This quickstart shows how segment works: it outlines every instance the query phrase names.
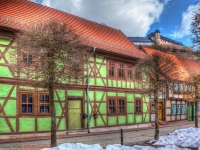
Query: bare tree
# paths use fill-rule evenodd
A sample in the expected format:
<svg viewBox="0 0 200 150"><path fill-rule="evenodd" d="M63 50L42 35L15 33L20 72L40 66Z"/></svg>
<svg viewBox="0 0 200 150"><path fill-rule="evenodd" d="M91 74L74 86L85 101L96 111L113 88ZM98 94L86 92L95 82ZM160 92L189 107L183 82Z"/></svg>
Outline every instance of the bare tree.
<svg viewBox="0 0 200 150"><path fill-rule="evenodd" d="M200 2L198 3L197 4L197 10L196 8L193 12L193 15L191 27L192 38L191 38L194 51L199 51L200 49Z"/></svg>
<svg viewBox="0 0 200 150"><path fill-rule="evenodd" d="M154 138L156 141L159 137L159 129L158 110L158 104L159 92L162 91L166 83L169 83L174 77L174 80L177 75L176 70L176 64L173 60L172 55L159 52L156 52L154 53L145 59L140 61L137 67L138 68L140 68L143 73L146 74L150 81L151 86L150 87L149 91L153 96L154 100L155 112L155 134Z"/></svg>
<svg viewBox="0 0 200 150"><path fill-rule="evenodd" d="M59 22L55 20L49 20L48 22L35 24L30 27L26 30L24 30L17 35L17 49L11 52L11 60L13 69L17 72L17 77L21 80L18 80L22 83L26 82L28 85L40 87L44 87L48 89L50 102L51 122L51 142L50 144L52 147L57 146L56 135L56 112L54 102L54 92L55 88L62 84L80 83L83 76L84 65L85 57L84 59L85 54L84 53L87 47L82 45L78 35L69 27L65 24Z"/></svg>
<svg viewBox="0 0 200 150"><path fill-rule="evenodd" d="M191 76L187 78L186 83L185 81L186 87L184 93L183 92L184 100L185 100L190 103L194 103L195 105L195 127L198 128L198 102L200 102L200 90L199 92L200 84L200 75L198 74L195 74L191 75Z"/></svg>

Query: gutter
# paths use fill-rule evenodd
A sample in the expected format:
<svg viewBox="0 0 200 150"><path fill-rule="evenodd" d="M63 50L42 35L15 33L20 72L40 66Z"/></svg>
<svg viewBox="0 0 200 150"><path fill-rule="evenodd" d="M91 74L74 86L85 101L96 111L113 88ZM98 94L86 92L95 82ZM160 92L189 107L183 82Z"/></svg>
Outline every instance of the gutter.
<svg viewBox="0 0 200 150"><path fill-rule="evenodd" d="M90 110L89 103L90 105L89 92L89 87L90 85L89 84L90 72L89 59L92 54L93 56L94 51L95 53L96 47L95 48L94 46L93 51L89 56L87 60L87 88L86 92L87 96L87 121L88 133L90 133Z"/></svg>

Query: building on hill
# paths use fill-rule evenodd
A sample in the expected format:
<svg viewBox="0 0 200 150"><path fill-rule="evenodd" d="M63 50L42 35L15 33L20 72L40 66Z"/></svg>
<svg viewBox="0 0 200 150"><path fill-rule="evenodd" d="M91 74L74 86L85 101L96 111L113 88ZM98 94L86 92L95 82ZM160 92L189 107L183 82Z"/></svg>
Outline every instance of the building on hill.
<svg viewBox="0 0 200 150"><path fill-rule="evenodd" d="M149 46L155 49L165 52L177 55L182 57L191 59L196 60L199 58L193 54L193 52L192 48L186 46L180 42L178 42L174 40L161 35L159 30L155 30L155 32L151 32L147 37L128 37L128 39L138 47L143 46Z"/></svg>
<svg viewBox="0 0 200 150"><path fill-rule="evenodd" d="M189 90L193 89L193 88L185 82L192 76L198 74L200 74L200 65L198 62L178 56L162 52L146 46L142 46L141 48L149 55L151 55L158 52L163 54L170 55L171 55L174 62L176 63L177 67L177 78L171 83L164 85L164 86L163 90L159 92L159 111L158 109L159 117L159 121L178 121L183 120L194 121L194 103L189 101L186 97ZM151 105L151 118L154 118L154 105L153 98L151 95L150 99ZM198 106L199 114L200 116L200 102L198 102Z"/></svg>
<svg viewBox="0 0 200 150"><path fill-rule="evenodd" d="M135 64L141 59L146 57L145 53L133 45L121 31L110 27L87 20L68 13L37 4L26 0L0 0L1 3L0 8L0 78L0 134L28 133L50 131L50 111L45 114L38 105L40 101L39 97L44 96L48 98L48 91L39 87L31 87L25 83L20 84L16 74L9 65L9 55L8 53L10 49L15 49L17 45L16 40L16 33L30 25L41 20L47 20L51 18L67 24L82 38L85 45L95 49L94 53L89 60L90 71L90 94L89 92L90 102L89 106L90 112L90 124L91 130L108 127L115 129L126 127L134 127L142 125L145 126L150 126L149 103L149 98L145 91L149 84L143 76L135 76ZM74 129L85 129L87 128L86 91L87 82L83 81L81 84L68 85L63 83L58 85L62 85L55 90L55 100L57 124L57 131L64 131ZM27 94L32 100L29 110L25 111L22 103L27 100Z"/></svg>
<svg viewBox="0 0 200 150"><path fill-rule="evenodd" d="M155 30L155 32L151 32L148 36L147 34L147 37L128 37L129 40L133 43L138 46L141 45L147 45L145 46L152 45L161 45L176 46L184 46L181 42L177 42L177 41L171 39L164 36L160 35L160 31L159 30Z"/></svg>

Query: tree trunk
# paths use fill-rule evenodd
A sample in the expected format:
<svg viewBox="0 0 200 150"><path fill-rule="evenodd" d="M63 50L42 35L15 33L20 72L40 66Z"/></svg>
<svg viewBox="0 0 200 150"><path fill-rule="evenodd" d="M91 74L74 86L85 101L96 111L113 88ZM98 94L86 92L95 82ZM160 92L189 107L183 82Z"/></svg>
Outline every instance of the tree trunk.
<svg viewBox="0 0 200 150"><path fill-rule="evenodd" d="M158 112L158 92L156 89L154 92L154 97L155 111L155 133L154 140L158 140L159 136L159 127Z"/></svg>
<svg viewBox="0 0 200 150"><path fill-rule="evenodd" d="M199 98L198 95L198 86L199 85L195 84L195 127L198 128L198 103L197 102Z"/></svg>
<svg viewBox="0 0 200 150"><path fill-rule="evenodd" d="M50 83L49 88L49 96L50 100L51 116L51 141L50 145L51 147L55 147L57 146L56 131L56 112L54 102L54 88L52 83Z"/></svg>
<svg viewBox="0 0 200 150"><path fill-rule="evenodd" d="M196 100L195 105L195 127L198 128L198 104Z"/></svg>

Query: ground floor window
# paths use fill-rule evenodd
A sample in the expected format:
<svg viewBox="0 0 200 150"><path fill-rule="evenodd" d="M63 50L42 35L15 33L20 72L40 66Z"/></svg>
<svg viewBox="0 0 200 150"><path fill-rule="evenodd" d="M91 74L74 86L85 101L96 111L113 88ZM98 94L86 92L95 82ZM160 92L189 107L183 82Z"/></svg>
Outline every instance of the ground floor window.
<svg viewBox="0 0 200 150"><path fill-rule="evenodd" d="M31 93L21 93L20 98L20 105L21 103L20 112L22 114L33 114L33 102L34 104L33 94Z"/></svg>
<svg viewBox="0 0 200 150"><path fill-rule="evenodd" d="M200 109L200 102L197 103L198 109L199 111Z"/></svg>
<svg viewBox="0 0 200 150"><path fill-rule="evenodd" d="M39 94L39 105L38 110L39 108L39 113L44 114L49 114L50 113L50 109L49 96L48 94Z"/></svg>
<svg viewBox="0 0 200 150"><path fill-rule="evenodd" d="M108 114L112 115L117 114L115 115L120 114L124 114L125 112L125 105L126 107L125 103L125 99L123 98L108 98Z"/></svg>
<svg viewBox="0 0 200 150"><path fill-rule="evenodd" d="M22 115L32 115L37 114L41 115L46 114L44 115L49 114L50 114L50 106L49 97L48 93L42 93L26 92L20 92L19 109L20 107L19 112ZM38 96L33 96L36 95ZM37 110L39 111L36 111Z"/></svg>
<svg viewBox="0 0 200 150"><path fill-rule="evenodd" d="M180 115L180 114L184 115L185 113L185 104L172 104L171 107L171 114L174 115Z"/></svg>
<svg viewBox="0 0 200 150"><path fill-rule="evenodd" d="M142 113L142 99L135 99L135 113Z"/></svg>

